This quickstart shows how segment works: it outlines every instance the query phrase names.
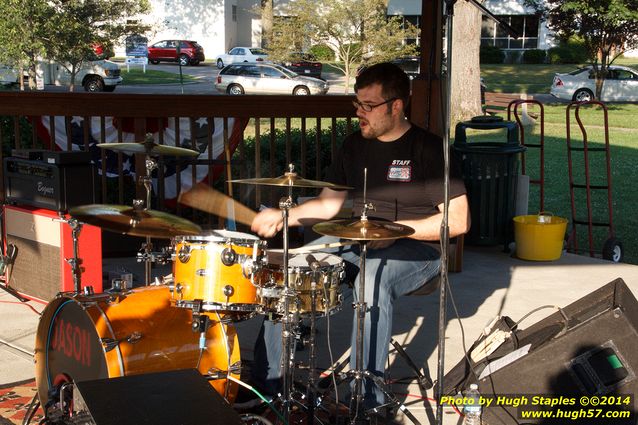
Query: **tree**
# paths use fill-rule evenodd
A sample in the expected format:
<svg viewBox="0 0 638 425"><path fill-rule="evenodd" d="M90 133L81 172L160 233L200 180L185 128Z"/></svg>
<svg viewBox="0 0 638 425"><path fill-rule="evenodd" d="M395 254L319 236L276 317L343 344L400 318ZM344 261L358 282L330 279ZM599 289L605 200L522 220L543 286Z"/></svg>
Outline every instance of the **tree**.
<svg viewBox="0 0 638 425"><path fill-rule="evenodd" d="M75 76L84 62L95 58L94 49L96 45L109 46L124 36L134 32L143 33L147 28L138 24L126 22L131 17L138 16L150 10L149 0L0 0L0 7L0 43L3 47L0 51L0 61L19 70L28 69L30 88L35 88L35 73L37 61L43 58L57 61L71 73L72 83L69 90L73 91Z"/></svg>
<svg viewBox="0 0 638 425"><path fill-rule="evenodd" d="M480 47L481 13L470 1L456 2L454 7L452 47L452 78L450 122L452 129L456 122L464 120L480 114L481 110L480 81L480 62L479 57Z"/></svg>
<svg viewBox="0 0 638 425"><path fill-rule="evenodd" d="M76 75L85 61L95 59L95 50L96 45L107 46L127 35L134 33L144 33L148 28L136 22L131 23L127 19L147 12L150 8L149 0L51 0L52 14L46 22L46 35L43 40L47 58L59 63L68 70L71 76L70 92L74 89Z"/></svg>
<svg viewBox="0 0 638 425"><path fill-rule="evenodd" d="M638 47L638 0L527 0L529 4L538 10L547 21L548 27L556 34L559 39L566 40L572 36L576 36L583 40L590 57L596 79L596 97L600 98L609 65L626 50Z"/></svg>
<svg viewBox="0 0 638 425"><path fill-rule="evenodd" d="M416 38L416 29L408 23L404 24L401 18L386 16L386 2L382 0L296 0L283 7L283 12L287 19L278 19L274 21L272 38L268 43L269 53L273 59L279 59L307 44L321 42L331 47L336 53L340 61L335 66L345 74L346 85L345 92L348 93L351 77L359 65L380 62L416 53L415 46L406 44L404 40L408 38Z"/></svg>
<svg viewBox="0 0 638 425"><path fill-rule="evenodd" d="M29 83L31 88L35 88L35 66L37 58L45 53L42 41L42 32L45 23L50 14L50 10L46 0L1 0L0 5L0 45L0 63L18 70L20 89L24 89L22 76L25 69L30 74Z"/></svg>

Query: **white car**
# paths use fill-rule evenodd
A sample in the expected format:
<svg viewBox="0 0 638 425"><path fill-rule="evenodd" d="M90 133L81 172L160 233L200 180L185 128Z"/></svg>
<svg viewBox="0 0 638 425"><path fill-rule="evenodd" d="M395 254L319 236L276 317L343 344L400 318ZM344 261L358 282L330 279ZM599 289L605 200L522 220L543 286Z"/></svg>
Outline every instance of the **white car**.
<svg viewBox="0 0 638 425"><path fill-rule="evenodd" d="M589 101L595 99L595 79L592 65L565 74L559 73L555 74L550 93L557 98L562 99L576 101ZM600 101L638 101L638 72L628 67L611 65L608 70L608 74L604 82Z"/></svg>
<svg viewBox="0 0 638 425"><path fill-rule="evenodd" d="M222 69L226 65L239 62L262 62L268 60L267 54L262 48L248 47L233 47L228 53L217 56L216 63L218 69Z"/></svg>
<svg viewBox="0 0 638 425"><path fill-rule="evenodd" d="M238 63L225 66L219 73L216 79L215 86L218 91L232 95L255 94L281 94L304 95L323 95L327 93L329 85L326 81L311 77L301 76L286 68L276 64L251 62L253 63Z"/></svg>

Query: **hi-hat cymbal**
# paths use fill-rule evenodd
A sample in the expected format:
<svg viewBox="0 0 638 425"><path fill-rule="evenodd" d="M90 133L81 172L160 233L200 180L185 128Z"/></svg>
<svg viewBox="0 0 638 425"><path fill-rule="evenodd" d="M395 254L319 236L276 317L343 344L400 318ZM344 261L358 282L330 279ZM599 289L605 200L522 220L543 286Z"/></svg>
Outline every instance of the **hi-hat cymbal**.
<svg viewBox="0 0 638 425"><path fill-rule="evenodd" d="M338 237L351 240L386 240L402 238L413 234L416 231L411 227L391 222L373 220L348 219L344 220L337 220L319 223L314 225L312 229L317 233L324 235Z"/></svg>
<svg viewBox="0 0 638 425"><path fill-rule="evenodd" d="M351 187L333 184L333 183L311 180L305 179L292 172L288 172L283 175L275 178L254 178L234 180L230 180L230 182L248 184L278 186L285 186L309 188L319 188L342 189L352 189Z"/></svg>
<svg viewBox="0 0 638 425"><path fill-rule="evenodd" d="M147 142L112 143L103 143L97 144L98 147L115 151L133 154L146 154L150 156L157 156L162 155L166 156L187 157L195 157L201 154L197 151L179 147L155 144L153 141Z"/></svg>
<svg viewBox="0 0 638 425"><path fill-rule="evenodd" d="M74 218L81 222L97 226L110 231L136 236L162 238L169 238L181 235L196 235L201 234L202 230L199 226L190 221L164 212L121 205L97 204L91 204L72 208L68 213Z"/></svg>

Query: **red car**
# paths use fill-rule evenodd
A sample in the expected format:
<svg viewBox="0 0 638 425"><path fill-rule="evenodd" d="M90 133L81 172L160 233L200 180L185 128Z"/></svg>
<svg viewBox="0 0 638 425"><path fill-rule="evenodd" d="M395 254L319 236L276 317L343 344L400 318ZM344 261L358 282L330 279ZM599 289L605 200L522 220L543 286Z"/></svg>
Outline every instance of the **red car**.
<svg viewBox="0 0 638 425"><path fill-rule="evenodd" d="M181 66L191 65L195 66L204 61L205 57L203 47L199 45L196 41L186 40L162 40L148 47L148 59L150 63L157 64L161 61L179 62Z"/></svg>

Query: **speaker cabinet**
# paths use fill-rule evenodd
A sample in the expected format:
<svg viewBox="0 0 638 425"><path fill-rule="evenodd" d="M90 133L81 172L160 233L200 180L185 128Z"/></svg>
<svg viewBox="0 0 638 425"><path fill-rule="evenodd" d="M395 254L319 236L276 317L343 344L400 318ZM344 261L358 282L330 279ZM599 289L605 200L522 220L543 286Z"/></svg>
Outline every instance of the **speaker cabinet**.
<svg viewBox="0 0 638 425"><path fill-rule="evenodd" d="M4 237L5 246L14 245L17 251L13 265L8 267L6 284L25 296L45 301L51 300L59 291L74 291L74 284L71 266L66 260L73 257L73 245L72 230L68 224L60 220L58 213L54 211L24 206L4 206ZM79 236L78 253L82 268L81 279L82 287L92 286L95 293L102 292L102 263L101 228L83 224Z"/></svg>
<svg viewBox="0 0 638 425"><path fill-rule="evenodd" d="M546 329L562 329L557 336L543 343L519 359L479 380L479 388L482 396L494 399L493 405L484 408L483 421L489 425L514 424L557 424L574 423L635 424L637 412L635 398L638 394L638 382L635 375L638 370L638 302L622 279L618 278L564 308L563 313L557 312L519 333L518 338L523 339L532 334L541 333ZM553 408L564 410L562 418L522 419L520 410L535 410L543 408L544 399L533 400L534 396L546 397L560 403ZM603 419L596 420L596 416L608 411L625 409L632 413L629 418ZM598 396L599 404L583 405L584 413L578 411L582 408L579 399L583 397ZM508 400L518 403L526 402L519 407L507 406ZM580 416L576 421L563 415L579 415L593 416ZM631 395L631 399L622 398L618 404L618 395ZM575 405L570 405L568 399L575 399ZM525 395L526 399L516 397ZM498 396L502 402L497 404Z"/></svg>
<svg viewBox="0 0 638 425"><path fill-rule="evenodd" d="M73 394L74 423L89 425L138 425L142 424L165 425L195 425L212 424L239 425L243 423L239 416L221 396L213 388L197 370L193 369L180 370L87 381L76 382Z"/></svg>

